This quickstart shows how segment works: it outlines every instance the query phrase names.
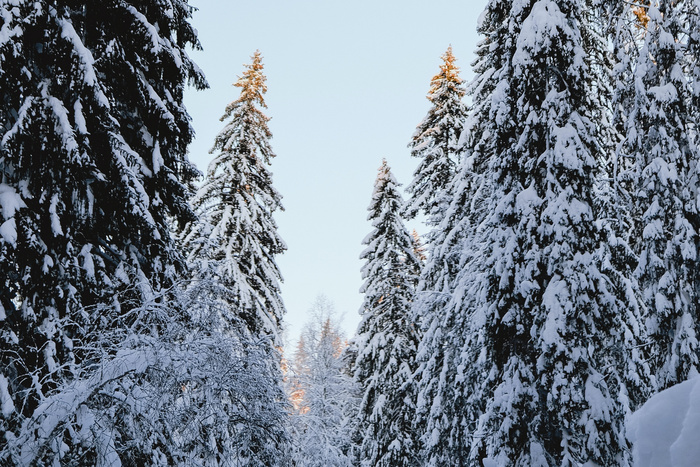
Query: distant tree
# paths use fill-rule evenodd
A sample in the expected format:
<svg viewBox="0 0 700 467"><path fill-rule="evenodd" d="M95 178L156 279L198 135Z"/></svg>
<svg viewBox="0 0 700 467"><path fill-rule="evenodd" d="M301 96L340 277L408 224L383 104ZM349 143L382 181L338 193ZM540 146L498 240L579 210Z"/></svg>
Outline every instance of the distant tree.
<svg viewBox="0 0 700 467"><path fill-rule="evenodd" d="M24 465L94 464L100 456L133 464L171 462L176 459L170 434L152 425L147 433L139 431L139 424L113 423L125 413L144 415L132 397L138 394L151 398L157 375L124 354L144 355L161 344L170 322L182 322L182 310L171 306L173 283L185 268L171 238L169 218L182 225L194 217L187 203L191 183L197 172L184 156L194 134L182 98L187 81L203 88L205 80L185 50L187 46L200 47L189 20L192 10L186 1L174 0L166 3L147 0L135 6L109 0L93 4L62 1L34 2L21 0L0 2L0 285L0 397L2 404L0 463Z"/></svg>
<svg viewBox="0 0 700 467"><path fill-rule="evenodd" d="M384 160L379 171L368 210L373 229L363 242L367 247L360 257L366 261L362 270L364 299L361 311L362 318L355 341L357 352L354 368L355 378L363 393L359 414L358 428L362 443L360 449L360 461L362 466L407 466L418 465L418 444L412 425L415 409L415 392L411 380L414 369L416 347L419 336L410 318L410 310L420 269L420 261L415 257L414 240L406 229L400 216L400 210L403 205L397 182Z"/></svg>
<svg viewBox="0 0 700 467"><path fill-rule="evenodd" d="M358 400L352 377L346 371L346 363L343 358L347 343L337 323L333 304L323 296L319 296L311 307L312 320L305 326L299 341L292 363L290 394L295 410L292 416L292 422L295 434L294 465L314 467L337 466L349 466L354 465L355 448L352 442L352 431Z"/></svg>
<svg viewBox="0 0 700 467"><path fill-rule="evenodd" d="M425 246L420 236L414 228L411 233L413 244L413 249L416 259L418 259L421 265L424 264L427 259Z"/></svg>
<svg viewBox="0 0 700 467"><path fill-rule="evenodd" d="M207 170L205 182L191 201L200 219L189 226L181 238L196 280L214 277L222 284L233 313L243 320L252 336L267 335L276 341L284 309L280 292L281 275L274 258L287 248L277 232L277 226L273 216L278 209L282 209L281 196L272 185L272 175L268 167L274 154L270 145L271 133L267 125L269 119L259 108L267 108L263 96L267 90L260 51L256 51L252 57L252 62L234 85L242 89L238 99L228 105L221 120L226 122L224 128L217 136L212 151L215 155Z"/></svg>
<svg viewBox="0 0 700 467"><path fill-rule="evenodd" d="M407 201L403 211L406 218L414 218L421 210L432 224L438 223L444 214L444 204L440 203L442 193L450 183L455 175L460 158L458 141L467 115L467 107L462 101L464 94L463 81L459 75L459 69L455 64L456 59L450 46L442 56L443 63L440 67L440 72L432 78L431 85L427 98L432 105L427 115L417 128L409 145L412 156L421 159L412 181L405 190L412 195Z"/></svg>

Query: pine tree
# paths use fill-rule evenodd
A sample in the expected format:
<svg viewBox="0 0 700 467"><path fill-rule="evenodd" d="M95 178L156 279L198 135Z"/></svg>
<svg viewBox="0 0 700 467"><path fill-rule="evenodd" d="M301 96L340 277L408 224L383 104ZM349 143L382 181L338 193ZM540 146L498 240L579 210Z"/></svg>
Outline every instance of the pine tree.
<svg viewBox="0 0 700 467"><path fill-rule="evenodd" d="M459 153L458 142L467 113L467 109L462 100L465 93L462 80L459 75L459 69L455 64L456 59L450 46L442 56L443 63L440 67L440 72L432 78L431 85L427 98L432 105L423 121L418 125L409 145L412 156L421 159L415 172L413 181L407 186L406 191L412 195L407 201L403 211L406 218L412 219L421 211L428 216L431 223L438 223L443 214L440 201L445 190L455 176L456 168L459 163Z"/></svg>
<svg viewBox="0 0 700 467"><path fill-rule="evenodd" d="M608 0L589 0L584 7L583 42L592 76L589 97L594 115L592 120L596 125L600 147L597 153L599 171L596 175L596 189L594 193L594 212L605 236L606 248L602 250L601 269L609 278L614 295L621 298L626 317L622 320L619 347L627 353L627 360L615 370L618 379L625 381L623 403L626 412L634 411L647 400L652 390L652 376L649 362L650 356L643 316L646 309L634 271L638 263L637 239L635 235L639 221L633 199L635 162L624 152L624 136L634 87L633 68L639 56L638 38L645 16L639 16L639 7Z"/></svg>
<svg viewBox="0 0 700 467"><path fill-rule="evenodd" d="M413 243L413 247L414 255L419 261L422 266L427 259L425 246L420 236L414 228L411 232L411 235Z"/></svg>
<svg viewBox="0 0 700 467"><path fill-rule="evenodd" d="M654 346L651 351L658 390L683 381L698 371L700 325L698 321L698 284L697 259L698 238L697 177L694 172L700 160L695 144L691 105L691 91L686 73L687 18L683 6L669 1L661 1L657 6L650 6L647 11L646 33L635 69L633 106L627 118L624 152L636 162L634 176L635 185L634 200L635 212L640 221L635 233L639 247L639 262L636 272L647 309L647 329Z"/></svg>
<svg viewBox="0 0 700 467"><path fill-rule="evenodd" d="M356 339L357 353L354 369L355 377L363 393L359 414L358 428L362 441L360 449L360 461L362 466L409 466L418 464L418 444L412 428L415 406L415 394L411 381L414 365L418 334L410 318L410 309L421 264L414 254L414 242L404 225L399 213L403 203L396 181L384 159L376 181L369 209L373 229L363 242L367 247L360 257L366 261L362 271L365 282L361 290L365 296L361 310L362 318Z"/></svg>
<svg viewBox="0 0 700 467"><path fill-rule="evenodd" d="M590 50L583 50L587 24L583 18L583 1L538 2L510 17L520 32L513 46L513 69L509 71L506 99L494 105L511 105L513 126L495 133L494 183L493 214L486 222L484 237L491 246L478 269L481 275L474 287L483 303L472 318L477 326L483 325L485 359L491 371L481 382L489 401L479 421L479 433L492 433L479 448L499 461L537 465L568 465L589 461L604 465L626 465L629 461L624 433L625 398L629 381L625 369L629 366L626 330L634 324L634 317L622 311L630 297L614 287L615 282L602 259L610 257L603 233L597 228L593 200L598 153L606 144L594 119L599 112L592 90L595 83Z"/></svg>
<svg viewBox="0 0 700 467"><path fill-rule="evenodd" d="M252 57L252 62L234 85L242 89L239 98L228 105L221 119L227 123L217 136L211 152L217 154L208 167L205 181L191 202L200 219L188 227L183 236L183 243L188 253L188 259L197 280L214 277L221 284L234 313L245 322L249 332L256 337L267 335L276 340L284 310L280 292L281 274L275 262L275 256L287 248L280 237L272 214L282 208L280 195L272 185L272 175L268 166L275 155L270 145L271 133L266 122L270 121L259 108L267 108L263 97L267 90L261 55L257 50Z"/></svg>
<svg viewBox="0 0 700 467"><path fill-rule="evenodd" d="M0 194L2 208L0 258L0 360L2 364L0 379L5 447L0 454L3 463L89 463L108 452L143 463L170 440L154 435L146 440L129 425L111 425L110 411L123 410L128 406L99 392L107 384L96 375L116 365L129 347L139 348L143 343L135 334L158 335L169 321L159 313L178 312L165 306L182 261L171 239L169 217L182 224L193 217L187 202L190 183L197 172L184 156L193 133L182 99L187 81L204 87L204 79L184 48L199 45L189 21L192 8L184 1L159 2L148 0L135 7L111 0L92 5L64 1L32 2L22 0L0 2L0 81L2 134L0 140ZM35 424L54 420L42 411L52 399L75 411L55 415L57 422L47 433L33 433ZM129 384L147 393L150 375L138 371ZM133 368L131 359L123 368Z"/></svg>

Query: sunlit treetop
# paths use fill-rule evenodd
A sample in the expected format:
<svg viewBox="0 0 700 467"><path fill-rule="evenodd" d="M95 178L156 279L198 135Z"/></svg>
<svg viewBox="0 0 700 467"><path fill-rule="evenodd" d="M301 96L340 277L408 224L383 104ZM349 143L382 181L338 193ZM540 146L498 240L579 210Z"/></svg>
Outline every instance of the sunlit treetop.
<svg viewBox="0 0 700 467"><path fill-rule="evenodd" d="M431 86L427 98L432 101L439 95L439 91L447 84L451 84L458 89L457 90L459 97L463 97L465 92L461 87L464 81L460 78L459 74L460 68L455 63L457 60L453 54L451 45L449 46L445 53L441 57L443 63L440 67L440 72L431 79Z"/></svg>
<svg viewBox="0 0 700 467"><path fill-rule="evenodd" d="M268 108L264 101L263 95L267 92L266 77L263 72L263 67L261 52L258 50L251 56L252 62L243 66L246 68L242 75L234 84L234 86L242 88L240 97L230 105L232 106L244 102L257 103L264 108Z"/></svg>

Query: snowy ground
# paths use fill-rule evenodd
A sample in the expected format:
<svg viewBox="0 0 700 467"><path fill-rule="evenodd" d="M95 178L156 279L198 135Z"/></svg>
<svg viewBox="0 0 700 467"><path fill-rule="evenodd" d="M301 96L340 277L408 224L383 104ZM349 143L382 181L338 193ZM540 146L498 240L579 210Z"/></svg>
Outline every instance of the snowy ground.
<svg viewBox="0 0 700 467"><path fill-rule="evenodd" d="M643 407L633 414L627 429L630 439L634 444L635 467L700 467L700 376L670 388L652 397Z"/></svg>

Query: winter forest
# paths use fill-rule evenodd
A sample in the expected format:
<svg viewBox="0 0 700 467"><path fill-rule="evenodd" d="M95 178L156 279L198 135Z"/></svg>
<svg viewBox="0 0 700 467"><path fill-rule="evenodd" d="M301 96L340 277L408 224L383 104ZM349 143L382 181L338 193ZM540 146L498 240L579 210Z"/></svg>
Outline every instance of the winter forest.
<svg viewBox="0 0 700 467"><path fill-rule="evenodd" d="M284 208L271 174L274 160L263 55L256 50L233 82L238 98L222 105L221 125L203 174L187 157L195 133L182 97L187 87L206 88L206 77L187 52L201 48L188 0L101 1L0 0L0 466L372 466L693 467L700 458L699 308L700 297L700 0L489 0L477 26L480 37L471 81L463 80L451 47L441 56L441 66L426 84L429 111L416 127L405 155L416 165L412 179L401 185L380 156L373 192L347 194L367 199L369 220L363 249L361 322L354 336L345 336L331 302L319 296L294 351L283 351L285 316L278 259L287 249L274 217ZM408 232L411 219L424 223L427 233Z"/></svg>

